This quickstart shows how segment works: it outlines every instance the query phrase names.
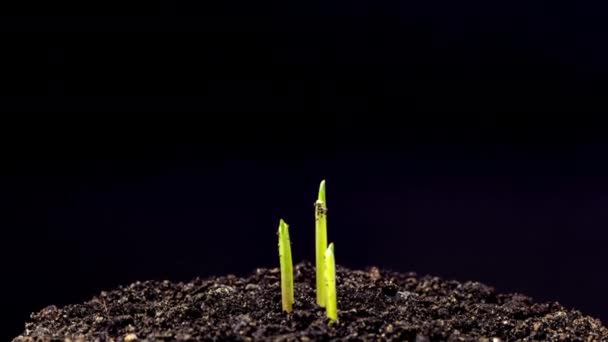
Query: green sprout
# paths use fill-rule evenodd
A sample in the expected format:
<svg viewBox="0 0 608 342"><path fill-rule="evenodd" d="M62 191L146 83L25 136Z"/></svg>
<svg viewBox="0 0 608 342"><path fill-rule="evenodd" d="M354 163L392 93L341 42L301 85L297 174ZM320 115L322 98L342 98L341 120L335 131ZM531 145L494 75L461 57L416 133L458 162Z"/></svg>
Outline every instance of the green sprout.
<svg viewBox="0 0 608 342"><path fill-rule="evenodd" d="M325 274L326 296L326 314L330 321L330 324L338 320L337 313L337 309L336 278L335 262L334 249L334 245L335 244L331 243L325 252Z"/></svg>
<svg viewBox="0 0 608 342"><path fill-rule="evenodd" d="M279 246L280 266L281 282L282 304L283 311L291 312L294 301L294 290L293 269L291 249L288 225L282 218L279 224L278 236L279 234Z"/></svg>
<svg viewBox="0 0 608 342"><path fill-rule="evenodd" d="M325 180L321 181L317 200L315 203L315 233L316 255L316 274L317 304L322 307L325 307L326 300L325 287L325 283L324 279L325 275L325 252L327 248L327 212L325 188Z"/></svg>

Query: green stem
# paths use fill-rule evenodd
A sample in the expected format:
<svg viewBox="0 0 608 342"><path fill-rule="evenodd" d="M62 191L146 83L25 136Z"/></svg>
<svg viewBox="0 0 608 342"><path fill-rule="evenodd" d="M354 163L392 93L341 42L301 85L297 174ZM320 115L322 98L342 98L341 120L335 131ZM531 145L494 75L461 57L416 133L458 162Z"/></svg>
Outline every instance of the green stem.
<svg viewBox="0 0 608 342"><path fill-rule="evenodd" d="M278 231L279 237L279 247L281 282L282 304L283 311L291 312L294 301L294 292L293 269L291 250L291 246L289 234L289 227L281 218Z"/></svg>
<svg viewBox="0 0 608 342"><path fill-rule="evenodd" d="M322 307L325 307L326 298L325 291L325 283L324 279L325 275L325 252L327 248L327 212L325 188L325 179L320 184L318 199L315 204L315 233L316 255L316 272L317 304Z"/></svg>
<svg viewBox="0 0 608 342"><path fill-rule="evenodd" d="M337 313L337 305L336 282L335 260L334 251L334 246L332 242L327 249L325 253L325 267L326 289L326 314L330 321L330 324L338 320Z"/></svg>

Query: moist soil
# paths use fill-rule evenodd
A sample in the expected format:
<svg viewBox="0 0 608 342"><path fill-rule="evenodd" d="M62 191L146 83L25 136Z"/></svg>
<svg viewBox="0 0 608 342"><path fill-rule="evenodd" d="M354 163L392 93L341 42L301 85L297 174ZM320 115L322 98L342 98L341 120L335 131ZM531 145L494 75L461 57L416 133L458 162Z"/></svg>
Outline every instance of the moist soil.
<svg viewBox="0 0 608 342"><path fill-rule="evenodd" d="M32 315L23 334L15 338L13 342L50 341L116 341L267 340L312 341L341 340L448 341L608 341L608 331L599 320L583 315L579 311L566 309L556 302L536 303L524 295L497 293L493 288L477 282L460 282L409 273L400 273L374 268L355 270L337 267L339 320L329 326L324 310L315 304L315 272L312 263L304 262L294 267L295 283L295 304L292 313L281 312L280 269L258 269L246 278L230 275L183 282L155 281L138 282L101 294L82 304L60 307L50 306Z"/></svg>

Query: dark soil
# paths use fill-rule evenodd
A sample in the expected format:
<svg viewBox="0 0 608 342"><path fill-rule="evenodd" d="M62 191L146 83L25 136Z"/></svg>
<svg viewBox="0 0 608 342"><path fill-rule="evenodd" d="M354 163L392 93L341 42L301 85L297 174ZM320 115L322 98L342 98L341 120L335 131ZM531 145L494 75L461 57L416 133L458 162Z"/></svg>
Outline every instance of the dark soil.
<svg viewBox="0 0 608 342"><path fill-rule="evenodd" d="M461 283L428 276L420 277L412 273L405 274L373 269L358 272L338 267L339 322L328 326L324 310L315 305L315 273L311 263L300 263L295 269L295 305L292 314L282 312L278 269L259 269L247 278L228 276L194 280L188 283L159 282L155 281L139 282L104 293L83 304L71 305L61 308L50 306L32 315L32 322L26 323L26 331L13 342L38 341L186 341L209 340L364 340L429 341L522 341L532 340L555 341L608 341L608 331L599 320L588 317L575 310L568 310L556 303L534 303L530 298L517 294L499 294L492 288L476 282Z"/></svg>

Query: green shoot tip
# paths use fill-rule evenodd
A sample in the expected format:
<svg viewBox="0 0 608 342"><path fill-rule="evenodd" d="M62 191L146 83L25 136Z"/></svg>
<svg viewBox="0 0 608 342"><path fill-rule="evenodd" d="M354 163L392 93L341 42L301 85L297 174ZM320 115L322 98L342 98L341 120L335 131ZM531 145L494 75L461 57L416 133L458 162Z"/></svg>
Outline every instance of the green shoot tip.
<svg viewBox="0 0 608 342"><path fill-rule="evenodd" d="M288 225L285 221L281 219L279 225L278 236L279 234L279 253L280 263L281 283L282 305L283 310L289 313L292 309L294 302L294 290L293 267L291 248L291 244L289 234Z"/></svg>
<svg viewBox="0 0 608 342"><path fill-rule="evenodd" d="M318 200L320 202L324 202L322 203L326 204L326 192L325 185L326 181L324 180L322 180L319 187Z"/></svg>
<svg viewBox="0 0 608 342"><path fill-rule="evenodd" d="M329 253L334 254L334 244L333 242L329 244L327 249L326 252L326 257Z"/></svg>
<svg viewBox="0 0 608 342"><path fill-rule="evenodd" d="M326 298L325 302L326 308L326 314L329 319L329 324L335 323L338 319L337 301L336 278L334 246L331 242L325 252L325 284L326 288L325 292Z"/></svg>

